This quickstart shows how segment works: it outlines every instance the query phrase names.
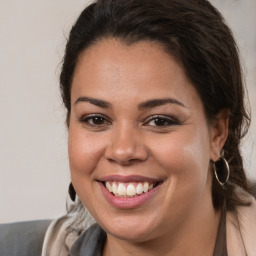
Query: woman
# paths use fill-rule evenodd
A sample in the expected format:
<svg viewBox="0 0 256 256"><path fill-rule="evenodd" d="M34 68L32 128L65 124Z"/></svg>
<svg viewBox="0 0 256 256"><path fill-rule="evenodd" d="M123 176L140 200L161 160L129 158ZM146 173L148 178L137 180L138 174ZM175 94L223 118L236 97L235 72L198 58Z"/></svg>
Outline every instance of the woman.
<svg viewBox="0 0 256 256"><path fill-rule="evenodd" d="M73 202L69 207L69 214L51 223L45 235L42 255L249 255L255 255L256 224L255 220L256 204L250 193L239 149L240 141L247 131L249 120L243 101L244 92L237 49L231 33L217 10L207 0L128 0L100 0L84 9L71 31L66 48L60 80L62 96L67 112L67 124L69 131L68 143L71 177L70 195ZM85 206L97 223L87 227Z"/></svg>

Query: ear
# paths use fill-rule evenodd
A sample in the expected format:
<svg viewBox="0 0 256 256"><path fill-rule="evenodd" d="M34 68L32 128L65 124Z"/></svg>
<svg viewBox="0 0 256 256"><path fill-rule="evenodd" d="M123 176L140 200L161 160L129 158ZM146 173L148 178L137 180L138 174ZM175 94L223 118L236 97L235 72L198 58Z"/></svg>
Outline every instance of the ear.
<svg viewBox="0 0 256 256"><path fill-rule="evenodd" d="M215 162L219 159L220 155L220 153L225 143L228 136L229 116L229 111L228 109L224 109L219 112L215 118L211 120L210 125L210 157L213 162Z"/></svg>

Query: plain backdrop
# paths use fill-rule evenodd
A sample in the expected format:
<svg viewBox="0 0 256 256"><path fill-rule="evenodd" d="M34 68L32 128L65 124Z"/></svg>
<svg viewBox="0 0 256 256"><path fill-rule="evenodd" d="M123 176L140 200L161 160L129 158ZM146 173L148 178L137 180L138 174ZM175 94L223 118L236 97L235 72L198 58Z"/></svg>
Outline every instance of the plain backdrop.
<svg viewBox="0 0 256 256"><path fill-rule="evenodd" d="M88 1L70 0L0 0L0 223L37 219L55 218L65 213L65 204L68 185L70 181L67 150L67 130L65 126L65 111L59 94L58 79L66 39L73 23ZM220 10L233 30L239 46L246 79L253 117L251 128L247 138L242 145L247 172L251 179L256 179L256 120L255 116L256 100L256 0L212 0L211 2Z"/></svg>

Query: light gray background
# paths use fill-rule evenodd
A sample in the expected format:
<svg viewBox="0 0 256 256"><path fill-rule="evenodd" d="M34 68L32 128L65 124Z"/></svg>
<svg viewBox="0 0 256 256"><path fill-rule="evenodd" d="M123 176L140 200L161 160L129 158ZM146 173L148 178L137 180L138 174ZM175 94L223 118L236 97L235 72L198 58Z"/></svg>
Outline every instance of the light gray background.
<svg viewBox="0 0 256 256"><path fill-rule="evenodd" d="M73 22L88 1L70 0L49 0L45 1L25 0L0 0L0 223L7 222L57 217L65 213L65 203L69 181L69 172L67 150L67 131L64 124L65 114L58 90L58 80L59 70L66 38ZM256 100L256 0L212 0L211 2L223 13L233 30L239 45L247 82L253 117L252 127L246 140L243 144L243 149L247 171L250 178L256 179L256 148L255 144L256 124L255 118Z"/></svg>

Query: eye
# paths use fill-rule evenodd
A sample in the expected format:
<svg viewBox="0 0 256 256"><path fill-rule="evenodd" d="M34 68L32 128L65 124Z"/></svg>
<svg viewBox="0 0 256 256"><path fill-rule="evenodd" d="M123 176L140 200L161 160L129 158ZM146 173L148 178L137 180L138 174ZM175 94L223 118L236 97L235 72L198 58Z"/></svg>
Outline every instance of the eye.
<svg viewBox="0 0 256 256"><path fill-rule="evenodd" d="M110 121L105 117L101 115L97 114L92 114L94 115L90 115L82 117L79 121L84 124L92 127L100 127L110 124Z"/></svg>
<svg viewBox="0 0 256 256"><path fill-rule="evenodd" d="M174 119L170 117L164 116L154 116L152 117L151 117L147 120L145 124L149 126L162 127L166 127L174 125L177 125L178 123L179 122Z"/></svg>

